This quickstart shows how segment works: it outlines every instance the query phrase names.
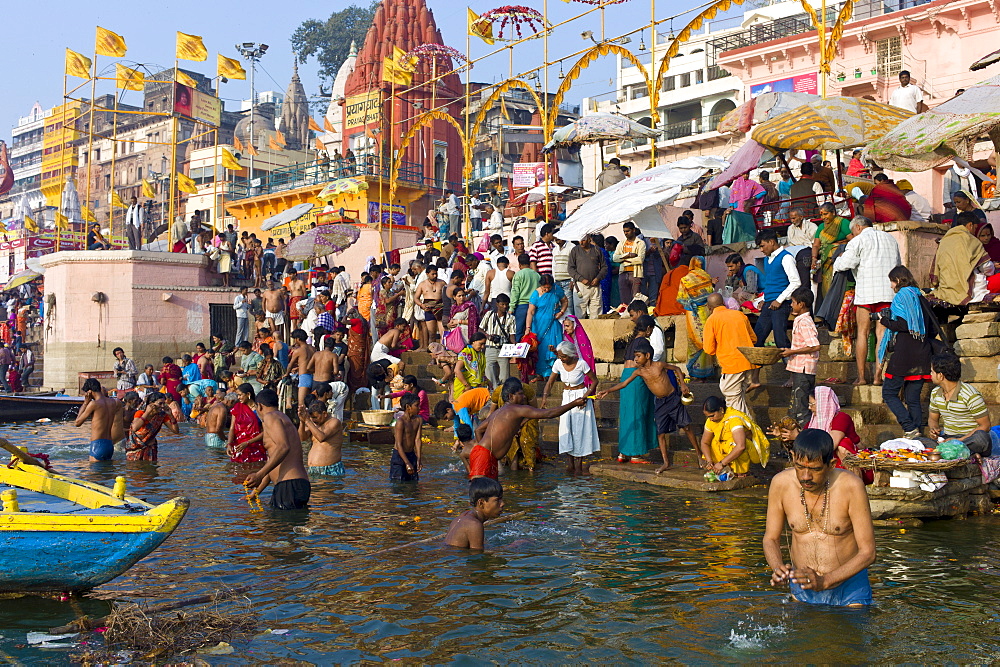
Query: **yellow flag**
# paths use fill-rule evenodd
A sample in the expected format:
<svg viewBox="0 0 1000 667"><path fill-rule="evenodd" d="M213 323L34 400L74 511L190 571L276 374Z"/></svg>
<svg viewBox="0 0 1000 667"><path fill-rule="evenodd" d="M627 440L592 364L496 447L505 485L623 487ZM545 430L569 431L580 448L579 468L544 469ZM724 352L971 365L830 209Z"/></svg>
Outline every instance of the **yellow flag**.
<svg viewBox="0 0 1000 667"><path fill-rule="evenodd" d="M191 194L197 194L198 192L197 187L193 179L182 173L178 172L176 173L177 187L178 190Z"/></svg>
<svg viewBox="0 0 1000 667"><path fill-rule="evenodd" d="M195 61L207 61L208 53L204 45L201 36L192 35L177 31L176 36L176 59Z"/></svg>
<svg viewBox="0 0 1000 667"><path fill-rule="evenodd" d="M65 59L65 71L66 75L73 76L85 79L89 79L92 60L83 55L67 48Z"/></svg>
<svg viewBox="0 0 1000 667"><path fill-rule="evenodd" d="M225 77L229 79L238 79L242 80L246 79L246 72L240 62L234 59L228 58L218 53L217 62L217 75Z"/></svg>
<svg viewBox="0 0 1000 667"><path fill-rule="evenodd" d="M335 132L334 128L330 122L327 116L324 115L323 120L323 125L324 129L328 132Z"/></svg>
<svg viewBox="0 0 1000 667"><path fill-rule="evenodd" d="M276 150L274 151L282 150L282 146L277 142L273 136L269 137L268 144L270 150Z"/></svg>
<svg viewBox="0 0 1000 667"><path fill-rule="evenodd" d="M176 72L176 82L188 87L193 88L197 88L197 83L194 79L184 72L178 69Z"/></svg>
<svg viewBox="0 0 1000 667"><path fill-rule="evenodd" d="M57 211L55 214L55 222L56 228L61 230L65 230L69 228L69 222L65 215Z"/></svg>
<svg viewBox="0 0 1000 667"><path fill-rule="evenodd" d="M393 56L384 58L383 63L383 81L390 82L400 85L410 85L412 81L412 77L413 69L412 65L406 57L406 53L401 48L393 46Z"/></svg>
<svg viewBox="0 0 1000 667"><path fill-rule="evenodd" d="M467 27L467 31L469 35L479 37L486 43L490 45L494 44L492 32L492 23L480 20L480 16L475 13L471 8L468 8Z"/></svg>
<svg viewBox="0 0 1000 667"><path fill-rule="evenodd" d="M316 138L315 141L315 146L317 151L324 151L327 149L326 148L322 141L318 138Z"/></svg>
<svg viewBox="0 0 1000 667"><path fill-rule="evenodd" d="M97 220L93 213L89 208L85 206L81 206L81 216L84 221L89 222L97 222Z"/></svg>
<svg viewBox="0 0 1000 667"><path fill-rule="evenodd" d="M232 153L223 147L221 150L221 161L223 168L231 170L239 170L243 168Z"/></svg>
<svg viewBox="0 0 1000 667"><path fill-rule="evenodd" d="M245 152L249 155L258 156L259 154L253 145L252 141L248 140L247 144L245 146Z"/></svg>
<svg viewBox="0 0 1000 667"><path fill-rule="evenodd" d="M116 87L127 90L144 91L144 74L139 70L126 67L116 62Z"/></svg>
<svg viewBox="0 0 1000 667"><path fill-rule="evenodd" d="M283 134L280 130L276 130L276 135L275 139L278 144L283 148L288 144Z"/></svg>
<svg viewBox="0 0 1000 667"><path fill-rule="evenodd" d="M151 183L147 179L142 179L142 195L147 198L155 198L156 194L155 190Z"/></svg>
<svg viewBox="0 0 1000 667"><path fill-rule="evenodd" d="M99 55L114 57L121 57L125 56L127 49L125 41L123 37L111 31L98 26L96 29L96 39L95 52Z"/></svg>
<svg viewBox="0 0 1000 667"><path fill-rule="evenodd" d="M31 232L38 233L38 228L36 222L28 215L24 215L24 225L27 230Z"/></svg>
<svg viewBox="0 0 1000 667"><path fill-rule="evenodd" d="M244 148L238 136L234 132L233 143L233 147L239 152L244 152Z"/></svg>
<svg viewBox="0 0 1000 667"><path fill-rule="evenodd" d="M109 200L111 205L116 207L127 208L127 206L122 200L117 192L112 189Z"/></svg>
<svg viewBox="0 0 1000 667"><path fill-rule="evenodd" d="M321 129L313 117L310 117L308 126L310 130L317 132L321 132Z"/></svg>

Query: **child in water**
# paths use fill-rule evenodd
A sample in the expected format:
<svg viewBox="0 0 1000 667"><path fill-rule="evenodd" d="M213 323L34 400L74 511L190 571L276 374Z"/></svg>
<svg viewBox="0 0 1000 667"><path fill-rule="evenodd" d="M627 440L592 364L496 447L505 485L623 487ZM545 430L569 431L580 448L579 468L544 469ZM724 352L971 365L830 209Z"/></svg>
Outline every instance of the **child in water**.
<svg viewBox="0 0 1000 667"><path fill-rule="evenodd" d="M453 521L445 538L445 544L449 546L480 550L484 549L484 522L499 517L503 508L503 488L497 480L487 477L476 477L470 481L469 488L470 504L473 509L467 510Z"/></svg>

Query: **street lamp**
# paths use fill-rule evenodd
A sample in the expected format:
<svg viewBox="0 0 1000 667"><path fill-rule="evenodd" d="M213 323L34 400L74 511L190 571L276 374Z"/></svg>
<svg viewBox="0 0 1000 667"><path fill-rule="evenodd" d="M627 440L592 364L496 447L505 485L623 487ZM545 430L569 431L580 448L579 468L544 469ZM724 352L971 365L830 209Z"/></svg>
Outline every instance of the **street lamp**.
<svg viewBox="0 0 1000 667"><path fill-rule="evenodd" d="M269 47L265 43L258 44L251 42L245 42L235 46L236 50L247 60L250 62L251 71L250 72L251 100L249 131L249 141L252 146L254 138L253 128L255 107L256 99L254 82L255 78L255 68L256 64L265 53ZM252 185L254 165L253 167L254 157L252 150L249 157L248 187Z"/></svg>

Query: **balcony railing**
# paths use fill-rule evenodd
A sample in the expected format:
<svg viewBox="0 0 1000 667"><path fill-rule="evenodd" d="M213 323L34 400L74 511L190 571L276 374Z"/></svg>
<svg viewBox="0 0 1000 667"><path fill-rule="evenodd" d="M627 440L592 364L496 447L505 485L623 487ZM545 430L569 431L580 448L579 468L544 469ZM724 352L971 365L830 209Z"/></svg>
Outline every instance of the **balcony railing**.
<svg viewBox="0 0 1000 667"><path fill-rule="evenodd" d="M680 139L710 132L715 132L719 122L725 114L716 114L670 124L663 127L659 135L655 139L656 143ZM647 138L640 138L622 142L621 148L624 150L648 145L651 140Z"/></svg>

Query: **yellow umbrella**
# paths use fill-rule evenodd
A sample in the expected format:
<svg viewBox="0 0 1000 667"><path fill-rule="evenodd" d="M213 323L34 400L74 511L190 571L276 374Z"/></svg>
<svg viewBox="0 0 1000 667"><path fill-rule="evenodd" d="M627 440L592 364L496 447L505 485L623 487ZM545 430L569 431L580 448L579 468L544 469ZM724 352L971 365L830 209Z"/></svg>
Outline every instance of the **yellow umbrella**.
<svg viewBox="0 0 1000 667"><path fill-rule="evenodd" d="M30 269L23 269L23 270L14 274L7 282L3 289L4 290L10 290L22 285L26 284L41 276L41 274Z"/></svg>
<svg viewBox="0 0 1000 667"><path fill-rule="evenodd" d="M368 183L360 178L348 177L329 182L317 195L317 198L323 201L330 201L348 195L357 194L368 189Z"/></svg>
<svg viewBox="0 0 1000 667"><path fill-rule="evenodd" d="M753 130L751 137L760 144L782 150L837 150L865 145L881 137L914 113L905 110L859 98L836 97L810 102L760 124Z"/></svg>

